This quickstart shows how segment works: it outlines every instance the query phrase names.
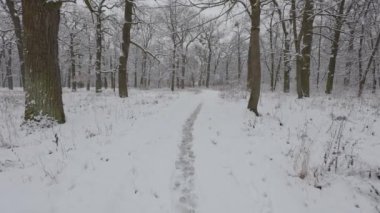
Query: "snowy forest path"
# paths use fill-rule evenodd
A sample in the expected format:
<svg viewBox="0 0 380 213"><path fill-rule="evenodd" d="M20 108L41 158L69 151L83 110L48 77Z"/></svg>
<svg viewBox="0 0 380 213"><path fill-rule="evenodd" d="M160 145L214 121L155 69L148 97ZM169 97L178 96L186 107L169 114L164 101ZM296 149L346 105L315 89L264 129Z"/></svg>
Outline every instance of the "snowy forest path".
<svg viewBox="0 0 380 213"><path fill-rule="evenodd" d="M202 107L202 104L199 104L187 120L183 126L182 136L182 140L179 146L180 153L176 162L175 161L176 174L175 176L174 191L180 194L174 199L178 199L175 206L175 211L179 213L192 213L196 211L196 196L194 192L194 179L195 169L194 167L195 155L192 149L193 145L193 127L199 113Z"/></svg>
<svg viewBox="0 0 380 213"><path fill-rule="evenodd" d="M156 113L138 118L132 127L122 127L109 136L109 142L96 150L91 150L91 156L69 165L75 168L67 168L66 171L76 171L75 173L65 172L60 176L59 184L49 189L50 204L48 212L90 212L94 213L111 212L173 212L173 203L172 203L175 163L178 158L179 144L183 137L183 125L201 102L201 93L190 91L175 95L174 99ZM85 166L86 171L82 171Z"/></svg>
<svg viewBox="0 0 380 213"><path fill-rule="evenodd" d="M203 105L202 110L199 114L193 130L193 150L196 157L194 162L195 172L195 177L194 182L198 203L196 212L272 212L272 206L269 195L267 195L264 189L260 189L259 184L261 184L260 176L263 171L261 167L255 166L262 161L262 157L265 153L261 151L253 149L254 138L248 139L244 132L244 125L241 121L245 117L250 115L242 104L238 109L236 103L224 99L220 97L220 91L204 90L202 94Z"/></svg>

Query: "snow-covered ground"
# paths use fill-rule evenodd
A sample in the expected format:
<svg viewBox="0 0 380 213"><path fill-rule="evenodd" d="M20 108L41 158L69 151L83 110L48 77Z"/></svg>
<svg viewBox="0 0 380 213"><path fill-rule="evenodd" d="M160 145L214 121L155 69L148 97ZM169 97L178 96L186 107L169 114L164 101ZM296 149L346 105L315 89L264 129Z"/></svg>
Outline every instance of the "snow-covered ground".
<svg viewBox="0 0 380 213"><path fill-rule="evenodd" d="M98 95L84 91L74 93L64 91L64 100L67 123L44 129L21 126L23 110L23 92L0 90L0 213L70 213L97 212L169 213L197 212L204 213L241 213L250 212L265 213L324 212L338 213L361 212L368 213L380 211L380 100L378 96L359 99L346 95L330 98L324 95L298 100L295 95L264 92L260 104L261 118L246 110L247 94L239 91L189 90L172 93L166 90L131 90L129 98L121 100L111 90Z"/></svg>

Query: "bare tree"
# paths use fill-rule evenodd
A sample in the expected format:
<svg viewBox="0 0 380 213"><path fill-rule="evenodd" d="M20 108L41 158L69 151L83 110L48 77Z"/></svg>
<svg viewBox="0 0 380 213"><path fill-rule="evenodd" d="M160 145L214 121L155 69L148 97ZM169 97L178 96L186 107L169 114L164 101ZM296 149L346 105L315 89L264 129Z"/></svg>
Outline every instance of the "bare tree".
<svg viewBox="0 0 380 213"><path fill-rule="evenodd" d="M260 18L261 8L260 0L250 0L251 13L250 15L251 25L250 38L248 58L248 72L251 73L251 77L249 80L249 84L251 91L249 100L248 105L248 109L254 112L259 117L258 108L258 103L260 95L261 85L261 71L260 48Z"/></svg>
<svg viewBox="0 0 380 213"><path fill-rule="evenodd" d="M20 16L18 10L16 6L17 3L12 0L5 0L5 1L8 11L9 16L10 16L14 26L14 32L16 37L16 41L19 59L21 78L21 82L23 86L24 84L24 74L25 70L24 65L24 51L22 27L21 25ZM1 2L4 6L4 0L1 0Z"/></svg>
<svg viewBox="0 0 380 213"><path fill-rule="evenodd" d="M123 33L122 38L123 36L122 50L122 54L119 59L119 95L121 98L128 97L127 80L127 64L129 52L129 48L131 39L130 32L132 26L133 4L133 0L126 0L125 2L124 19L123 29Z"/></svg>
<svg viewBox="0 0 380 213"><path fill-rule="evenodd" d="M65 118L63 108L60 71L58 61L58 34L60 18L60 9L63 2L55 2L43 0L22 0L22 4L25 48L25 98L25 120L41 121L41 116L57 121L59 123L65 123Z"/></svg>

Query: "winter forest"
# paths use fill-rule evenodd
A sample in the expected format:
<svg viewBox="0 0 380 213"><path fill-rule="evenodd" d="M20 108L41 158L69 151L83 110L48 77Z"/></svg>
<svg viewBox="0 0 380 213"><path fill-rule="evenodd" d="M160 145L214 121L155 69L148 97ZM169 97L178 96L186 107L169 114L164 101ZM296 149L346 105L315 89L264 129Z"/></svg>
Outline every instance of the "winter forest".
<svg viewBox="0 0 380 213"><path fill-rule="evenodd" d="M295 213L380 213L380 2L376 0L0 0L0 212L9 213L103 213L107 212L158 213Z"/></svg>

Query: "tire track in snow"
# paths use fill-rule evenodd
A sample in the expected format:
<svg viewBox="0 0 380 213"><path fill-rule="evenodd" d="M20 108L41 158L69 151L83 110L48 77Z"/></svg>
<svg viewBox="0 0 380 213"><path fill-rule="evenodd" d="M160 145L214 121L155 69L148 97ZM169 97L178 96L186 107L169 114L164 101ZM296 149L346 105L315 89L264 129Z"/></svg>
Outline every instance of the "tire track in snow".
<svg viewBox="0 0 380 213"><path fill-rule="evenodd" d="M195 157L194 153L192 149L193 145L193 127L196 119L201 109L202 105L200 103L197 107L186 121L183 127L182 133L182 141L179 147L180 151L178 158L175 164L176 169L175 173L176 177L174 184L174 191L178 193L177 200L175 201L176 207L176 212L183 213L194 213L196 209L196 196L194 192L194 178L195 170L194 165Z"/></svg>

